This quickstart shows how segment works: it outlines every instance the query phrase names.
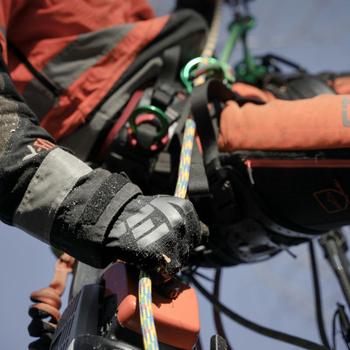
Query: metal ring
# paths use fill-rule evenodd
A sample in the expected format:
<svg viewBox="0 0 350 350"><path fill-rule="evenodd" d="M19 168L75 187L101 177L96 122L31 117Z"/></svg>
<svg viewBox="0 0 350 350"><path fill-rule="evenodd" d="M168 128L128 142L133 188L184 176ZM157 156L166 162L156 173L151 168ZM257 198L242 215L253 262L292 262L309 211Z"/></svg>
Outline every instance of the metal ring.
<svg viewBox="0 0 350 350"><path fill-rule="evenodd" d="M136 136L137 138L137 130L138 126L136 123L136 119L139 115L144 114L150 114L155 115L158 119L160 123L160 129L157 134L156 139L157 140L159 140L163 138L168 132L169 123L168 118L164 111L157 107L152 105L148 105L144 106L141 106L135 109L131 115L129 120L131 129Z"/></svg>

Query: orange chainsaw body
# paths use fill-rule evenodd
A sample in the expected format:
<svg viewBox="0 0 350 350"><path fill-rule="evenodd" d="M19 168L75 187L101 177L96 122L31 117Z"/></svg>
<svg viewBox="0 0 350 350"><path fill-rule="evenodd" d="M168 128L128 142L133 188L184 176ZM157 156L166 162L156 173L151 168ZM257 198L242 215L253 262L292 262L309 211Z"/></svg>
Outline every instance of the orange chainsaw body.
<svg viewBox="0 0 350 350"><path fill-rule="evenodd" d="M153 289L152 292L152 306L158 339L162 343L170 345L180 349L192 349L196 342L200 331L199 310L197 298L194 289L184 284L183 284L179 295L174 299L169 299L162 296ZM116 296L118 307L117 320L120 325L128 329L141 334L138 301L138 278L137 274L131 272L124 264L116 263L106 270L103 277L105 283L106 293L112 294Z"/></svg>

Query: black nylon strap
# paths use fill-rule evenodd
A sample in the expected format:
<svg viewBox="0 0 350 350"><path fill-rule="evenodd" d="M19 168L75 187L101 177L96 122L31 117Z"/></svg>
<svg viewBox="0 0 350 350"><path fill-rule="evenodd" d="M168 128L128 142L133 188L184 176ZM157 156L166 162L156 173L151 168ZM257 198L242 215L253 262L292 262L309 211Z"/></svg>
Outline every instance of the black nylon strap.
<svg viewBox="0 0 350 350"><path fill-rule="evenodd" d="M217 146L216 137L212 123L210 112L208 107L209 103L215 100L223 102L230 100L236 100L238 96L219 81L215 80L209 80L208 82L194 89L191 96L192 114L196 124L197 132L200 138L203 150L203 154L205 165L208 166L214 162L219 163L219 151Z"/></svg>
<svg viewBox="0 0 350 350"><path fill-rule="evenodd" d="M165 50L162 56L163 63L164 65L159 75L156 83L156 87L161 85L165 83L169 83L173 82L178 79L177 78L181 56L181 47L179 46L174 46Z"/></svg>
<svg viewBox="0 0 350 350"><path fill-rule="evenodd" d="M212 124L209 106L208 108L210 102L226 102L229 100L233 100L239 104L240 106L246 103L252 103L260 105L265 103L263 101L253 98L244 98L226 87L220 80L209 80L204 84L194 89L191 96L192 115L196 123L197 131L202 143L204 160L206 167L214 161L217 163L219 158L219 154L216 135Z"/></svg>
<svg viewBox="0 0 350 350"><path fill-rule="evenodd" d="M19 61L25 65L25 66L35 78L39 80L54 96L59 96L62 91L62 89L53 83L46 77L34 67L25 55L10 41L7 42L8 48L12 51Z"/></svg>
<svg viewBox="0 0 350 350"><path fill-rule="evenodd" d="M235 192L230 181L228 181L228 173L226 168L221 166L216 134L212 122L209 102L215 102L215 112L219 114L221 106L218 104L230 100L234 100L238 103L243 103L243 99L238 95L229 89L218 80L210 80L199 87L195 88L190 98L192 114L195 121L198 134L200 138L203 151L203 157L205 169L209 183L210 193L214 196L215 200L214 214L218 223L225 224L230 224L242 218L242 212L237 202Z"/></svg>
<svg viewBox="0 0 350 350"><path fill-rule="evenodd" d="M196 142L194 142L192 153L191 163L190 168L190 177L188 187L188 191L191 196L206 196L209 192L209 186L204 167L202 156L199 150L198 146Z"/></svg>

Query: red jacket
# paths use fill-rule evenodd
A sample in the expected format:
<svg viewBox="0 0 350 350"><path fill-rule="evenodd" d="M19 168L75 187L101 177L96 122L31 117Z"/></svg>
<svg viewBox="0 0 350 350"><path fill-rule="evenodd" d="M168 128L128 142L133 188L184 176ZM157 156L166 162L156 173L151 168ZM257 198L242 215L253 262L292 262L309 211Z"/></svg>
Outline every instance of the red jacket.
<svg viewBox="0 0 350 350"><path fill-rule="evenodd" d="M18 91L23 95L30 107L35 111L43 126L57 139L71 132L84 122L87 116L114 85L143 48L158 35L169 20L168 16L157 18L146 0L117 0L111 1L89 0L52 1L46 0L2 0L0 6L0 41L5 51L4 56L9 65L11 76ZM34 69L43 74L56 90L53 92L46 89L12 50L7 48L5 37L30 63Z"/></svg>
<svg viewBox="0 0 350 350"><path fill-rule="evenodd" d="M114 1L102 1L97 0L79 1L9 0L3 0L0 6L0 41L5 50L5 59L8 63L11 77L16 87L39 118L41 125L53 135L57 140L71 133L84 123L87 117L108 93L142 50L157 37L169 20L169 16L158 18L154 17L153 11L146 0ZM305 134L298 132L300 138L293 135L287 138L283 135L283 140L277 138L287 126L282 123L279 117L281 110L284 115L284 123L291 123L296 120L295 114L303 118L293 125L303 125L303 129L306 133L310 125L315 126L314 119L328 120L331 126L334 120L333 115L341 113L342 107L341 97L319 97L311 101L273 102L264 107L254 106L246 106L240 109L233 102L224 112L222 120L222 134L219 140L220 147L224 150L245 149L296 148L320 148L319 142L304 146ZM347 143L347 129L339 129L337 139L327 141L323 146L340 147ZM41 83L19 56L18 52L29 62L32 68L44 76L47 80L51 89ZM339 80L334 84L340 94L349 93L347 81ZM245 96L251 95L251 88L239 84L235 89ZM270 116L262 119L268 123L264 126L256 121L260 114ZM263 126L266 139L261 139L260 130ZM5 35L11 45L7 51ZM261 93L255 90L252 95L261 97ZM323 117L322 112L334 110ZM287 145L286 139L294 141ZM324 132L330 132L330 128L325 128ZM273 100L270 94L267 101ZM240 118L245 122L241 126ZM325 137L332 138L333 133ZM259 125L258 131L254 125Z"/></svg>

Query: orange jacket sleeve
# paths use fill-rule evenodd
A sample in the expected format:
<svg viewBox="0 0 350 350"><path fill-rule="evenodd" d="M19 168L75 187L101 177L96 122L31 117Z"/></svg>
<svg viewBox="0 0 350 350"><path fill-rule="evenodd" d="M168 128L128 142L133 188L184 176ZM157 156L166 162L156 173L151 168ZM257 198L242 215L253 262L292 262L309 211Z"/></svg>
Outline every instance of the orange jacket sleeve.
<svg viewBox="0 0 350 350"><path fill-rule="evenodd" d="M245 96L262 98L267 104L259 105L248 103L240 108L234 101L230 101L222 112L220 123L220 133L218 141L219 147L222 151L249 150L304 150L338 148L350 148L350 95L321 95L313 98L293 101L278 100L269 94L254 91L249 93L243 91ZM234 89L242 95L242 90Z"/></svg>

